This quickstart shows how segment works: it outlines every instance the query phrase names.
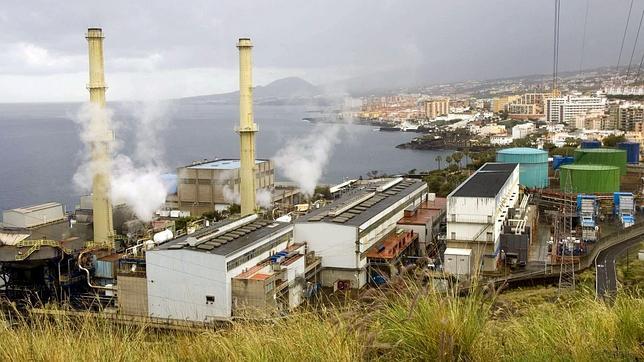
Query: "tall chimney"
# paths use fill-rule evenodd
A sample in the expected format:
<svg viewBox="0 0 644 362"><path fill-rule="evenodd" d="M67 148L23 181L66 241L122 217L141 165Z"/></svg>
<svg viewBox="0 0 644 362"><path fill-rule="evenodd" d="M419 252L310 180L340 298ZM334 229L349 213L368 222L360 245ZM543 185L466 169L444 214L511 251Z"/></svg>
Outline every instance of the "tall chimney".
<svg viewBox="0 0 644 362"><path fill-rule="evenodd" d="M252 99L252 69L251 54L252 44L250 38L240 38L237 45L239 50L240 68L240 122L238 131L240 135L240 175L241 215L243 216L255 213L256 204L255 195L256 190L255 185L255 134L258 129L254 121Z"/></svg>
<svg viewBox="0 0 644 362"><path fill-rule="evenodd" d="M91 144L92 170L93 175L92 186L93 220L94 242L101 243L112 243L114 239L112 208L110 197L110 168L111 164L110 145L113 139L113 135L109 127L105 110L105 93L103 43L102 28L89 28L86 36L89 52L89 80L88 89L90 94L91 116L90 122L92 130L97 131Z"/></svg>

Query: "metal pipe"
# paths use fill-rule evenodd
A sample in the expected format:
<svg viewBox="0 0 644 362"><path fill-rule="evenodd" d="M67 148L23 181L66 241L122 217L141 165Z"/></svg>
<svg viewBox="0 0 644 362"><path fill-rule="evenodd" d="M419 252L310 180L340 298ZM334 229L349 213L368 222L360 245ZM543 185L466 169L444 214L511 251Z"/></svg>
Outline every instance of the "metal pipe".
<svg viewBox="0 0 644 362"><path fill-rule="evenodd" d="M239 75L240 89L240 121L238 130L240 137L240 178L241 216L253 214L256 208L255 166L255 133L258 131L257 126L254 122L252 91L252 63L251 56L252 44L250 38L240 38L237 44L239 51L239 67L240 71Z"/></svg>
<svg viewBox="0 0 644 362"><path fill-rule="evenodd" d="M97 289L115 291L117 291L117 288L113 287L109 287L92 285L91 283L91 279L90 272L87 268L83 267L81 262L82 258L83 255L89 251L90 250L85 250L79 254L78 261L78 265L79 269L80 269L86 273L87 279L87 283L90 288Z"/></svg>
<svg viewBox="0 0 644 362"><path fill-rule="evenodd" d="M110 169L111 165L110 146L113 139L113 135L110 129L105 111L105 92L106 88L104 76L103 38L102 29L98 28L89 28L86 35L88 43L89 59L89 83L87 87L90 94L91 115L90 124L94 133L91 144L92 172L93 176L92 185L93 219L93 241L101 243L114 242L114 234L112 208L110 197Z"/></svg>

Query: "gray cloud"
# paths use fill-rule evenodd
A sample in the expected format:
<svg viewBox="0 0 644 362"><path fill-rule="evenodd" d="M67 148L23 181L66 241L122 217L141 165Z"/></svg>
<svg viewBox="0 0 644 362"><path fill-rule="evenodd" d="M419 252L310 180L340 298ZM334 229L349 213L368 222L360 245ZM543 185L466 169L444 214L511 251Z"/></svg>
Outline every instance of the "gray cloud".
<svg viewBox="0 0 644 362"><path fill-rule="evenodd" d="M147 78L164 97L224 91L234 88L237 57L234 41L241 36L251 36L256 46L254 55L258 83L289 75L299 75L317 83L349 77L400 69L412 69L427 82L508 76L549 72L551 68L553 4L548 1L496 0L442 1L438 0L380 1L365 0L357 1L226 1L103 1L4 0L0 12L0 45L4 51L0 59L0 101L77 100L86 97L84 89L76 90L86 71L86 45L82 35L88 26L102 26L106 35L106 66L111 98L131 98L133 94L124 85L137 84ZM589 0L590 8L584 64L588 67L616 64L629 0ZM579 65L584 12L587 0L562 1L560 69L575 69ZM634 8L624 54L629 54L634 40L638 17L644 5L638 2ZM642 40L637 60L644 48ZM196 82L193 90L187 81Z"/></svg>

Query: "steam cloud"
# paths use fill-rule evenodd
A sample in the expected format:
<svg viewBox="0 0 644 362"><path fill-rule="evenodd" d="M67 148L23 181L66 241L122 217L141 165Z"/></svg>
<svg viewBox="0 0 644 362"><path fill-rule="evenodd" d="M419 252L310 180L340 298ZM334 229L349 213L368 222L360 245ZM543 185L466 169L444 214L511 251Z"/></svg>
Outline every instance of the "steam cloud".
<svg viewBox="0 0 644 362"><path fill-rule="evenodd" d="M221 172L218 180L222 183L224 183L224 187L222 189L223 195L225 202L229 203L240 204L241 202L241 198L239 192L235 191L227 182L234 179L234 174L231 170L227 172ZM256 202L260 207L268 209L272 206L272 195L269 189L258 189L256 192Z"/></svg>
<svg viewBox="0 0 644 362"><path fill-rule="evenodd" d="M290 141L286 147L278 151L274 159L276 166L280 168L288 179L296 183L303 193L309 196L312 196L332 153L332 149L339 141L338 133L342 127L339 125L336 124L332 125L318 126L306 137Z"/></svg>
<svg viewBox="0 0 644 362"><path fill-rule="evenodd" d="M121 144L116 141L112 142L111 150L113 162L97 162L91 159L90 155L92 144L106 137L110 129L117 133L121 125L113 121L113 112L108 109L104 109L92 104L86 104L81 107L75 120L81 127L81 137L86 149L84 160L74 176L74 182L84 190L91 190L93 174L111 171L111 196L113 204L124 203L131 207L137 218L146 222L151 220L155 211L164 205L167 193L167 187L161 176L163 173L162 148L158 146L159 133L167 123L166 115L168 110L168 104L157 102L134 104L135 108L133 113L136 119L134 160L119 152Z"/></svg>

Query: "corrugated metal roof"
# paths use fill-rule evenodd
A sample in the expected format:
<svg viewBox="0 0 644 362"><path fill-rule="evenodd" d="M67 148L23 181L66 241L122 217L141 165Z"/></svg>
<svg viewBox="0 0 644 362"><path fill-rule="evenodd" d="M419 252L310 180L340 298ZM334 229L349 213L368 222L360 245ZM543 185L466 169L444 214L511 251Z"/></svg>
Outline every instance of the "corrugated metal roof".
<svg viewBox="0 0 644 362"><path fill-rule="evenodd" d="M406 179L392 187L384 191L380 192L376 191L377 187L385 184L391 181L391 179L383 179L378 181L357 186L338 200L327 206L312 212L299 218L295 223L312 222L331 222L354 226L359 226L398 201L409 194L425 185L424 181L413 179ZM374 192L374 195L360 202L336 215L329 216L329 213L334 210L341 210L343 205L352 204L350 203Z"/></svg>

